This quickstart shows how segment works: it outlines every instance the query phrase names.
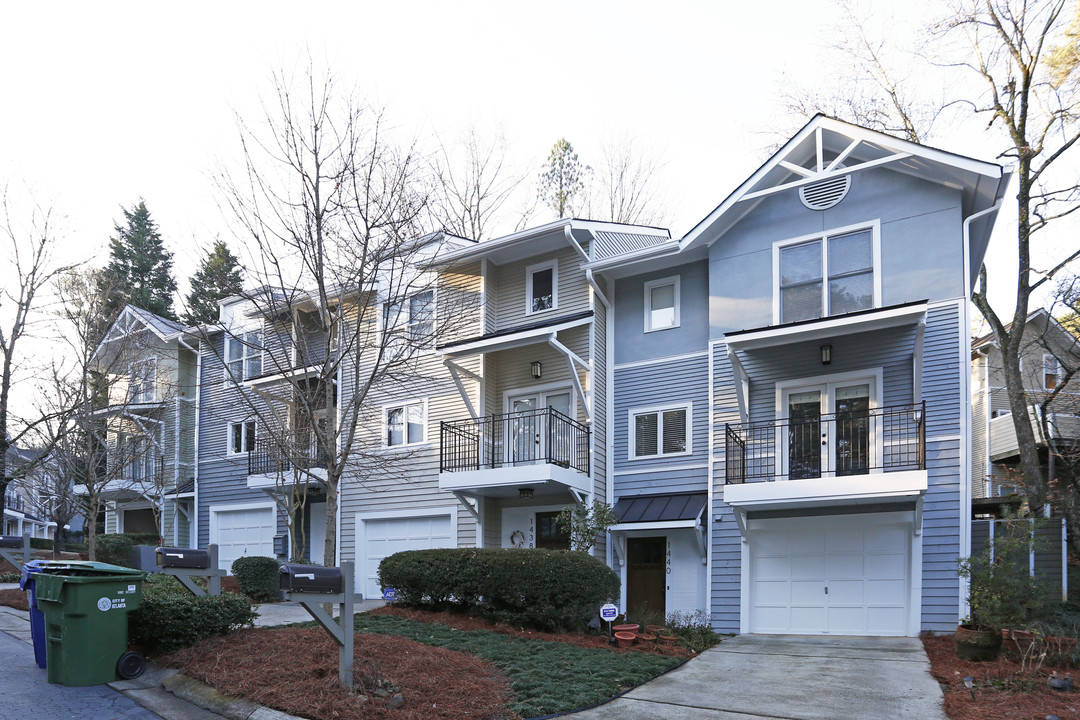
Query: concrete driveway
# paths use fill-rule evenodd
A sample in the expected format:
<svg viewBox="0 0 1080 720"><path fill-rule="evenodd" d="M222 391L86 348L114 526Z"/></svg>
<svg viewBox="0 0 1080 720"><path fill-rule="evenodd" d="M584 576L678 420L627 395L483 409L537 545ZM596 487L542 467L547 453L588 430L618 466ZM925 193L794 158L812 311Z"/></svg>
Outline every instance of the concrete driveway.
<svg viewBox="0 0 1080 720"><path fill-rule="evenodd" d="M630 718L637 720L884 720L946 720L941 689L929 672L929 662L920 641L915 638L887 638L747 635L730 638L673 671L605 705L570 716L578 720L610 720Z"/></svg>

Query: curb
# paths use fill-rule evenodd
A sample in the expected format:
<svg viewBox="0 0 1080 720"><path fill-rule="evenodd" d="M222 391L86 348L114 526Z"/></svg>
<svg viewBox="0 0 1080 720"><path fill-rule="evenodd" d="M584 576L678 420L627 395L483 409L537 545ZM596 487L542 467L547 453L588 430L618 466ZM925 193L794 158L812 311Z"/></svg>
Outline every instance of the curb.
<svg viewBox="0 0 1080 720"><path fill-rule="evenodd" d="M262 706L251 702L225 695L195 679L179 674L174 674L164 680L161 684L164 689L187 702L232 720L306 720L296 716Z"/></svg>

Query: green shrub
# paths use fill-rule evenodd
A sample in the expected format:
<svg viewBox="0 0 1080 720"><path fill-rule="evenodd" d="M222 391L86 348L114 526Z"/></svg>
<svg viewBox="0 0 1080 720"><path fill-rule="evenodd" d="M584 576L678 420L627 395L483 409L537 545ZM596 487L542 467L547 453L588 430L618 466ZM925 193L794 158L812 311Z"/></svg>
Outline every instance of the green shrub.
<svg viewBox="0 0 1080 720"><path fill-rule="evenodd" d="M695 653L699 653L720 643L721 637L714 631L706 613L701 610L682 612L678 611L668 614L666 625L673 635L687 648Z"/></svg>
<svg viewBox="0 0 1080 720"><path fill-rule="evenodd" d="M258 556L248 556L239 558L233 562L231 569L242 592L255 601L271 601L279 599L279 587L278 572L281 562L274 558Z"/></svg>
<svg viewBox="0 0 1080 720"><path fill-rule="evenodd" d="M129 614L129 637L134 642L143 645L147 650L165 652L192 645L207 637L226 634L253 621L256 614L245 597L235 593L224 592L218 596L196 597L186 590L172 577L160 575L151 577L144 585L141 607Z"/></svg>
<svg viewBox="0 0 1080 720"><path fill-rule="evenodd" d="M115 533L96 536L96 561L127 567L131 564L130 554L133 545L158 545L160 540L156 534L138 533Z"/></svg>
<svg viewBox="0 0 1080 720"><path fill-rule="evenodd" d="M52 550L53 546L53 540L46 538L31 538L30 543L32 549L45 550Z"/></svg>
<svg viewBox="0 0 1080 720"><path fill-rule="evenodd" d="M619 594L620 581L616 573L599 560L580 552L521 549L466 549L410 550L384 558L378 572L382 586L396 588L401 603L413 606L461 611L498 621L547 629L576 628L583 626L595 615L599 606Z"/></svg>
<svg viewBox="0 0 1080 720"><path fill-rule="evenodd" d="M7 572L5 573L0 573L0 583L15 583L20 582L21 578L21 572Z"/></svg>

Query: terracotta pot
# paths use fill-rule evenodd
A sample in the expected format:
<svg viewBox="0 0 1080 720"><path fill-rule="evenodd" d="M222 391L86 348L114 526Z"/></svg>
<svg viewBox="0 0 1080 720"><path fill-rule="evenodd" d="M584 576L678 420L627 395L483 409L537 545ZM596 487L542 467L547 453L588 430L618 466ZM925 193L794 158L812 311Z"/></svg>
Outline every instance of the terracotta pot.
<svg viewBox="0 0 1080 720"><path fill-rule="evenodd" d="M646 633L636 633L636 641L641 642L649 642L651 643L656 641L656 636L652 634Z"/></svg>
<svg viewBox="0 0 1080 720"><path fill-rule="evenodd" d="M1033 632L1018 630L1006 630L1002 629L1002 634L1006 639L1010 640L1018 653L1022 654L1028 651L1032 645L1036 642L1036 636Z"/></svg>
<svg viewBox="0 0 1080 720"><path fill-rule="evenodd" d="M614 625L611 629L616 633L623 632L632 633L630 634L636 633L639 629L640 625L636 624L622 624L620 625Z"/></svg>
<svg viewBox="0 0 1080 720"><path fill-rule="evenodd" d="M956 655L961 659L976 662L992 661L996 659L1000 652L1003 640L1000 630L970 625L959 625L954 636L954 647Z"/></svg>
<svg viewBox="0 0 1080 720"><path fill-rule="evenodd" d="M677 638L672 635L664 635L662 634L657 636L657 642L662 645L667 646L673 646L677 643Z"/></svg>
<svg viewBox="0 0 1080 720"><path fill-rule="evenodd" d="M664 626L660 625L646 625L645 630L648 634L657 635L664 634L668 634L667 630Z"/></svg>
<svg viewBox="0 0 1080 720"><path fill-rule="evenodd" d="M631 632L625 632L621 631L614 634L617 642L617 646L621 648L631 647L635 640L635 634Z"/></svg>
<svg viewBox="0 0 1080 720"><path fill-rule="evenodd" d="M1075 649L1079 639L1064 637L1053 636L1046 638L1046 642L1050 647L1058 649L1061 653L1072 653Z"/></svg>

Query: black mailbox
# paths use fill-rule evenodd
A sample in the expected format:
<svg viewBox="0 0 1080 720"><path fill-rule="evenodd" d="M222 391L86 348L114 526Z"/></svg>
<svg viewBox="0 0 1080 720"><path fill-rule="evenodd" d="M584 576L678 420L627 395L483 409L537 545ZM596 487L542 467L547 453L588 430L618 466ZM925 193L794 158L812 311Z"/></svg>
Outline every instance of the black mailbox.
<svg viewBox="0 0 1080 720"><path fill-rule="evenodd" d="M155 551L157 566L163 568L206 569L210 568L210 558L208 550L184 548L158 547Z"/></svg>
<svg viewBox="0 0 1080 720"><path fill-rule="evenodd" d="M343 591L342 573L340 568L287 563L279 566L279 589L287 592L310 593L337 594Z"/></svg>
<svg viewBox="0 0 1080 720"><path fill-rule="evenodd" d="M23 538L19 536L0 536L0 548L7 549L22 549L23 545Z"/></svg>

